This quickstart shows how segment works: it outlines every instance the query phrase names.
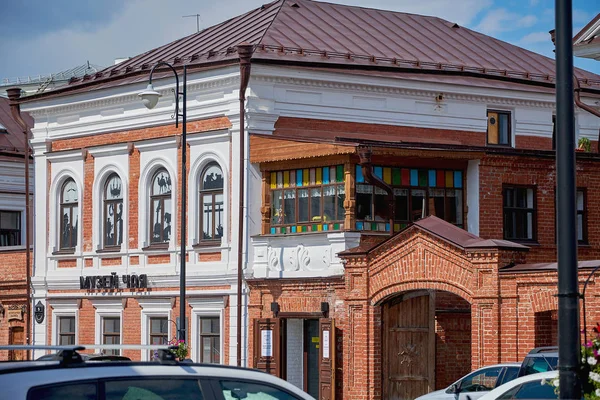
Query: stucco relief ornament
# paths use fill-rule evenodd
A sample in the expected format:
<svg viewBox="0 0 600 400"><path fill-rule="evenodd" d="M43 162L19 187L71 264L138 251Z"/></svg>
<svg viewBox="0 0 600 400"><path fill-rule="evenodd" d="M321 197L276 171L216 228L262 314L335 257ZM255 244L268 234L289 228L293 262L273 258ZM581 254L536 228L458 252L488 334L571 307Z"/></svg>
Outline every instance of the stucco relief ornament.
<svg viewBox="0 0 600 400"><path fill-rule="evenodd" d="M278 272L282 270L279 261L279 254L280 250L269 246L268 249L267 253L268 265L269 270Z"/></svg>
<svg viewBox="0 0 600 400"><path fill-rule="evenodd" d="M293 271L297 271L299 269L298 256L298 249L302 246L298 246L297 249L293 249L289 257L289 270Z"/></svg>
<svg viewBox="0 0 600 400"><path fill-rule="evenodd" d="M307 248L302 245L297 246L298 260L299 265L302 270L309 270L310 260L311 262L308 248Z"/></svg>

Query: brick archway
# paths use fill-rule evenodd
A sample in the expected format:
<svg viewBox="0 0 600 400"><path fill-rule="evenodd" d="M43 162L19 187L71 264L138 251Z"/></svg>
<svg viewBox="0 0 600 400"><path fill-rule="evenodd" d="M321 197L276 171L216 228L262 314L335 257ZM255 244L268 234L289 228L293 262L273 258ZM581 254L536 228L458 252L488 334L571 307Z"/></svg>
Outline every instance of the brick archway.
<svg viewBox="0 0 600 400"><path fill-rule="evenodd" d="M366 337L370 346L364 350L364 356L369 362L358 364L350 359L344 376L345 382L358 382L361 376L377 377L372 387L357 386L350 394L378 399L383 398L385 391L384 384L380 378L382 374L381 357L386 350L382 344L382 304L400 293L421 290L437 290L451 293L467 301L470 305L471 347L471 369L500 362L499 320L500 316L500 290L498 270L528 248L505 241L484 240L461 229L435 217L429 217L419 221L403 231L370 248L358 248L339 254L346 260L345 273L347 294L346 301L349 317L349 338ZM357 348L351 339L347 345L353 348L351 358L361 354L361 348Z"/></svg>

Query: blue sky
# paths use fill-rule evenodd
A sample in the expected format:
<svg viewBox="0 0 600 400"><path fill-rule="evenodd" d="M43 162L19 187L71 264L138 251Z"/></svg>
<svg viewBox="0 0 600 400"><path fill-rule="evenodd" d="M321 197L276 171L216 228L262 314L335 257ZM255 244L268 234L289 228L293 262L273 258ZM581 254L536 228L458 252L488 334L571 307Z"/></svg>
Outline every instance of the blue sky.
<svg viewBox="0 0 600 400"><path fill-rule="evenodd" d="M196 18L183 18L183 15L201 14L200 29L210 26L261 5L268 0L128 0L2 0L0 14L0 80L59 72L88 62L105 66L111 65L117 58L133 56L196 31ZM338 3L437 16L550 57L554 55L548 31L554 27L554 0L332 0ZM573 0L573 23L575 34L600 11L600 0ZM600 61L575 58L575 66L600 74Z"/></svg>

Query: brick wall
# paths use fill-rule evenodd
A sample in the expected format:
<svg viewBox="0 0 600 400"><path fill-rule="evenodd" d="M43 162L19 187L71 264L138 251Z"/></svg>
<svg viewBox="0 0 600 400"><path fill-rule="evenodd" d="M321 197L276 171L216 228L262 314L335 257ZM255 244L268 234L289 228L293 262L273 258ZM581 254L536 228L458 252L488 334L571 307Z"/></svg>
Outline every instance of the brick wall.
<svg viewBox="0 0 600 400"><path fill-rule="evenodd" d="M25 323L28 319L27 313L23 313L23 320L8 320L8 310L16 307L21 308L27 304L26 295L26 276L25 272L26 254L25 250L17 250L15 251L4 251L0 252L0 303L4 309L4 313L0 313L0 345L9 345L11 329L15 327L22 327L24 342L15 344L25 344L26 338L26 332ZM8 352L0 349L0 361L8 360Z"/></svg>

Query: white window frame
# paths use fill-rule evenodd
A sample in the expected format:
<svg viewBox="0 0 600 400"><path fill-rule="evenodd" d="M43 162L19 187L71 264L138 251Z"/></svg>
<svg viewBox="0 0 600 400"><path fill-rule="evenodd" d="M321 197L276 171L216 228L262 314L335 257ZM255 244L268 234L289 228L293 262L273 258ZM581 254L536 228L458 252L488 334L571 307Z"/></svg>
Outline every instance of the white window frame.
<svg viewBox="0 0 600 400"><path fill-rule="evenodd" d="M82 213L83 190L81 182L73 171L65 169L57 175L53 184L54 186L50 192L52 195L51 201L55 206L50 208L51 211L50 220L55 222L54 224L50 224L50 233L51 237L50 242L50 248L51 252L56 252L60 251L60 237L61 215L60 208L62 189L65 182L70 179L74 181L78 191L78 201L77 205L78 209L78 228L76 245L73 251L75 255L81 253L82 236L83 232Z"/></svg>
<svg viewBox="0 0 600 400"><path fill-rule="evenodd" d="M224 298L191 298L187 300L188 304L192 307L191 314L192 323L191 324L191 334L190 338L191 346L191 350L188 356L195 362L200 362L201 357L200 328L200 317L219 317L220 335L220 360L219 364L224 364L224 306Z"/></svg>
<svg viewBox="0 0 600 400"><path fill-rule="evenodd" d="M52 345L58 345L58 339L59 331L58 322L60 317L75 317L75 344L79 344L79 300L75 299L73 300L58 300L50 301L49 306L52 307L52 332L51 341Z"/></svg>
<svg viewBox="0 0 600 400"><path fill-rule="evenodd" d="M172 338L172 321L171 317L174 300L167 298L149 298L147 299L139 299L138 302L142 309L141 314L141 334L140 343L143 345L149 345L150 323L150 317L167 317L168 326L167 333L169 340ZM141 361L150 361L150 356L149 351L141 351Z"/></svg>
<svg viewBox="0 0 600 400"><path fill-rule="evenodd" d="M118 317L120 320L120 343L123 344L123 303L125 299L112 299L110 300L91 300L92 304L96 310L95 315L95 344L103 345L103 318L108 317ZM99 348L94 351L100 353L102 352ZM122 356L122 351L119 350L118 354Z"/></svg>

